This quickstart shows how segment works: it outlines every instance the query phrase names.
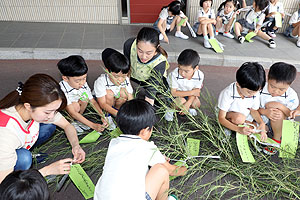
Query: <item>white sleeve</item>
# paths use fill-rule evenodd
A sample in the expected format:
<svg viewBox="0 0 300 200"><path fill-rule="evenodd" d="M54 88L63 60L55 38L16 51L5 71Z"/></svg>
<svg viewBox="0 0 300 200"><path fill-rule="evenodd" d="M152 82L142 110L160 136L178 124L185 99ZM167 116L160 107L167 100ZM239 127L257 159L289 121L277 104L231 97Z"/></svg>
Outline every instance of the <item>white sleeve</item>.
<svg viewBox="0 0 300 200"><path fill-rule="evenodd" d="M149 159L148 165L150 166L154 166L156 164L160 163L164 163L166 162L165 158L159 150L157 146L151 141L152 142L147 142L148 144L147 143L148 153L147 151L148 155L147 156Z"/></svg>
<svg viewBox="0 0 300 200"><path fill-rule="evenodd" d="M197 84L195 88L197 88L201 89L203 86L204 77L204 73L203 72L199 70L199 75L200 79L199 84Z"/></svg>
<svg viewBox="0 0 300 200"><path fill-rule="evenodd" d="M94 85L94 89L95 95L97 98L102 97L106 95L106 90L104 76L100 76L95 82Z"/></svg>
<svg viewBox="0 0 300 200"><path fill-rule="evenodd" d="M284 13L284 8L282 3L281 2L277 2L279 3L278 8L279 6L279 13Z"/></svg>
<svg viewBox="0 0 300 200"><path fill-rule="evenodd" d="M298 11L296 11L296 13L295 11L290 19L289 24L291 25L298 22Z"/></svg>
<svg viewBox="0 0 300 200"><path fill-rule="evenodd" d="M178 84L175 73L175 70L178 70L178 68L176 68L168 75L168 79L167 80L169 85L171 89L177 89L179 87Z"/></svg>
<svg viewBox="0 0 300 200"><path fill-rule="evenodd" d="M62 80L59 84L61 89L64 93L67 101L67 105L73 104L72 103L68 95L67 95L65 87L63 85Z"/></svg>
<svg viewBox="0 0 300 200"><path fill-rule="evenodd" d="M262 14L259 19L259 20L257 24L261 26L262 25L265 18L265 14Z"/></svg>
<svg viewBox="0 0 300 200"><path fill-rule="evenodd" d="M86 91L89 99L93 99L93 94L92 96L91 90L86 81Z"/></svg>
<svg viewBox="0 0 300 200"><path fill-rule="evenodd" d="M228 87L224 89L220 94L218 100L218 108L226 112L229 110L233 101L233 100L230 94L227 89Z"/></svg>
<svg viewBox="0 0 300 200"><path fill-rule="evenodd" d="M290 110L294 110L298 107L299 103L299 99L297 94L291 87L291 92L290 92L288 101L287 106Z"/></svg>
<svg viewBox="0 0 300 200"><path fill-rule="evenodd" d="M183 17L184 19L185 15L181 10L179 15L182 19Z"/></svg>
<svg viewBox="0 0 300 200"><path fill-rule="evenodd" d="M211 8L211 19L215 19L216 18L214 10Z"/></svg>
<svg viewBox="0 0 300 200"><path fill-rule="evenodd" d="M202 9L198 10L197 16L197 20L198 22L198 18L201 17L202 17L202 10L200 10Z"/></svg>
<svg viewBox="0 0 300 200"><path fill-rule="evenodd" d="M252 109L257 110L260 108L260 92L256 92L258 93L254 96L257 96L254 98L254 102L252 106Z"/></svg>
<svg viewBox="0 0 300 200"><path fill-rule="evenodd" d="M160 20L161 19L166 20L168 16L168 10L169 9L165 8L163 9L162 9L159 15Z"/></svg>

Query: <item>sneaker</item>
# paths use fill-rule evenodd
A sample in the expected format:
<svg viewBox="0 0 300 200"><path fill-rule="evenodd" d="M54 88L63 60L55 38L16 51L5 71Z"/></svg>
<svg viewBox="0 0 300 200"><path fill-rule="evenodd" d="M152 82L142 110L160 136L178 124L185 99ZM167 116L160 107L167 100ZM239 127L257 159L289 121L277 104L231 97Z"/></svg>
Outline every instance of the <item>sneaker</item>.
<svg viewBox="0 0 300 200"><path fill-rule="evenodd" d="M273 32L267 32L270 37L275 38L276 36L277 35Z"/></svg>
<svg viewBox="0 0 300 200"><path fill-rule="evenodd" d="M109 117L106 117L106 119L109 125L107 129L109 130L113 130L116 129L116 126L111 116L107 116Z"/></svg>
<svg viewBox="0 0 300 200"><path fill-rule="evenodd" d="M227 32L228 33L223 33L223 36L227 37L231 39L235 38L234 37L231 33Z"/></svg>
<svg viewBox="0 0 300 200"><path fill-rule="evenodd" d="M79 127L86 131L92 129L90 127L78 121L75 122L79 125Z"/></svg>
<svg viewBox="0 0 300 200"><path fill-rule="evenodd" d="M299 39L296 44L298 48L299 47L300 49L300 39Z"/></svg>
<svg viewBox="0 0 300 200"><path fill-rule="evenodd" d="M193 116L197 116L197 111L198 110L191 108L189 109L189 113Z"/></svg>
<svg viewBox="0 0 300 200"><path fill-rule="evenodd" d="M159 40L163 40L164 38L164 37L161 32L159 35Z"/></svg>
<svg viewBox="0 0 300 200"><path fill-rule="evenodd" d="M245 37L241 36L238 37L238 38L241 44L243 44L245 40Z"/></svg>
<svg viewBox="0 0 300 200"><path fill-rule="evenodd" d="M176 37L183 39L188 39L189 37L180 31L176 31L175 36Z"/></svg>
<svg viewBox="0 0 300 200"><path fill-rule="evenodd" d="M84 131L81 127L80 129L80 126L75 122L70 123L73 125L77 132L77 135L81 135Z"/></svg>
<svg viewBox="0 0 300 200"><path fill-rule="evenodd" d="M215 36L218 36L219 32L217 31L215 31Z"/></svg>
<svg viewBox="0 0 300 200"><path fill-rule="evenodd" d="M166 121L173 121L173 117L174 113L172 110L168 110L170 111L166 111L166 113L164 117Z"/></svg>
<svg viewBox="0 0 300 200"><path fill-rule="evenodd" d="M277 153L277 150L273 147L265 147L263 150L264 153L268 155L273 155Z"/></svg>
<svg viewBox="0 0 300 200"><path fill-rule="evenodd" d="M204 47L207 48L211 48L211 46L209 42L209 40L204 39Z"/></svg>
<svg viewBox="0 0 300 200"><path fill-rule="evenodd" d="M272 41L269 41L269 47L272 48L276 48L276 44L274 40L270 40Z"/></svg>
<svg viewBox="0 0 300 200"><path fill-rule="evenodd" d="M178 199L174 194L170 194L172 195L169 195L167 200L178 200Z"/></svg>

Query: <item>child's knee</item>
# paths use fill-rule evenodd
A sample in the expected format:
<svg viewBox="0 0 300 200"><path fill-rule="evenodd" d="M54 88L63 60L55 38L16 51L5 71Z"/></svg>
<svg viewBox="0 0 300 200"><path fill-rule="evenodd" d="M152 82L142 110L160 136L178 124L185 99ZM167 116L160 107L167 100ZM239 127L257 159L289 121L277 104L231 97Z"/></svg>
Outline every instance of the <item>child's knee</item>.
<svg viewBox="0 0 300 200"><path fill-rule="evenodd" d="M156 174L160 176L158 177L162 177L164 179L168 179L169 181L169 173L167 169L164 165L160 164L154 164L156 165L152 166L150 170L151 170Z"/></svg>
<svg viewBox="0 0 300 200"><path fill-rule="evenodd" d="M246 119L246 116L240 113L238 113L231 118L231 122L237 125L242 124L244 124Z"/></svg>
<svg viewBox="0 0 300 200"><path fill-rule="evenodd" d="M73 102L72 105L74 108L75 112L79 113L80 111L80 104L77 102Z"/></svg>

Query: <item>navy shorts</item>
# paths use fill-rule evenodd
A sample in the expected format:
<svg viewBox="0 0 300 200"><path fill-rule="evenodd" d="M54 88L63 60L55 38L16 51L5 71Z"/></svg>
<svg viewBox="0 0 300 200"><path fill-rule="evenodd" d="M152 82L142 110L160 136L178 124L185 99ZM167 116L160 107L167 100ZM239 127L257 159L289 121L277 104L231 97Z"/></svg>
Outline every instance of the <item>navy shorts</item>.
<svg viewBox="0 0 300 200"><path fill-rule="evenodd" d="M255 31L254 23L251 24L246 21L246 20L242 18L242 19L237 20L237 22L239 22L243 28L245 28L253 31L254 29Z"/></svg>

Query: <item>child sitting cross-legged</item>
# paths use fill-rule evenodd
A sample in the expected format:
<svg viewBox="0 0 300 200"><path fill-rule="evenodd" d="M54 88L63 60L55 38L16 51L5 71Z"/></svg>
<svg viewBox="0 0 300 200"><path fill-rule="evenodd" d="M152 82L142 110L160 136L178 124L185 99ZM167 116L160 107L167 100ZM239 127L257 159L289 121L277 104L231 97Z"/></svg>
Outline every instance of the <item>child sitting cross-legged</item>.
<svg viewBox="0 0 300 200"><path fill-rule="evenodd" d="M230 130L235 131L242 134L247 135L254 133L253 129L249 127L245 126L238 126L247 123L253 123L255 126L257 122L259 125L257 129L261 130L261 140L265 141L267 138L265 124L262 119L258 111L260 102L259 95L259 91L264 87L265 83L265 71L262 66L258 63L254 62L246 62L237 70L236 75L236 82L233 82L220 93L218 101L218 109L219 107L218 119L221 125L222 125L226 128L225 131L226 136L230 136L231 132ZM256 123L252 120L254 119Z"/></svg>
<svg viewBox="0 0 300 200"><path fill-rule="evenodd" d="M116 128L110 115L116 116L121 105L127 101L133 99L133 90L129 80L128 75L130 69L130 65L128 59L122 54L115 50L110 48L106 48L102 53L102 59L105 66L106 74L101 74L94 84L94 92L97 98L97 100L101 108L109 113L107 120L109 124L109 129L113 129Z"/></svg>
<svg viewBox="0 0 300 200"><path fill-rule="evenodd" d="M187 169L183 166L179 166L171 165L165 158L154 143L147 141L150 139L155 121L155 115L153 107L149 103L144 100L134 99L124 103L119 110L117 114L116 121L123 134L118 137L111 140L108 149L102 174L95 187L94 200L114 200L118 199L143 200L141 199L153 200L157 199L164 200L176 200L171 194L168 198L169 182L169 175L177 176L184 175Z"/></svg>
<svg viewBox="0 0 300 200"><path fill-rule="evenodd" d="M283 120L290 116L291 111L295 110L299 104L299 100L297 94L290 86L295 79L297 72L296 68L292 65L283 62L279 62L272 65L269 70L267 83L261 92L260 99L260 107L259 111L264 121L267 125L274 135L273 140L280 144L281 143L282 129ZM267 147L262 151L269 155L274 155L277 151L272 147Z"/></svg>
<svg viewBox="0 0 300 200"><path fill-rule="evenodd" d="M73 55L59 61L57 65L59 70L62 75L62 80L59 84L67 99L67 105L66 110L76 121L71 124L76 128L77 132L82 132L91 128L99 132L103 131L107 125L107 123L104 117L101 116L102 124L95 123L87 119L82 115L87 107L88 102L90 102L99 114L104 116L101 109L96 101L93 97L90 89L86 81L88 68L86 63L82 56L77 55Z"/></svg>
<svg viewBox="0 0 300 200"><path fill-rule="evenodd" d="M176 105L182 105L184 110L189 111L191 115L195 116L198 112L194 108L199 108L201 104L199 99L200 95L200 91L203 85L204 76L203 72L199 70L199 65L200 59L199 54L195 51L191 49L187 49L182 51L177 59L178 63L178 67L171 72L168 77L168 81L171 91L172 96L176 97ZM165 116L166 121L173 121L173 111L168 111ZM184 112L179 113L184 115Z"/></svg>

